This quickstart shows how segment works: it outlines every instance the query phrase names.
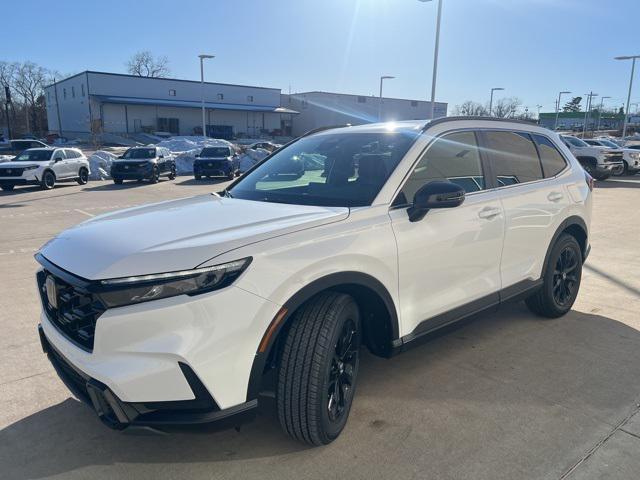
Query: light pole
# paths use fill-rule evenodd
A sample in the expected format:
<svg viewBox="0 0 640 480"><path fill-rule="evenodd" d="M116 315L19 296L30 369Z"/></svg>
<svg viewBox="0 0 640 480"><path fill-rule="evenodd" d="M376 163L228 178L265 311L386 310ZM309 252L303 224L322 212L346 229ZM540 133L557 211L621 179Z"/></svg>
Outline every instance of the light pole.
<svg viewBox="0 0 640 480"><path fill-rule="evenodd" d="M434 117L436 85L437 75L437 71L439 48L440 27L441 23L442 5L442 0L438 0L436 31L435 41L434 56L433 72L432 81L431 98L430 111L430 118L433 119ZM425 3L433 0L418 0Z"/></svg>
<svg viewBox="0 0 640 480"><path fill-rule="evenodd" d="M615 57L616 60L632 60L632 66L626 105L626 110L624 118L623 127L622 137L623 143L626 136L627 125L628 121L630 101L634 75L636 59L640 57L640 55L633 56L625 56Z"/></svg>
<svg viewBox="0 0 640 480"><path fill-rule="evenodd" d="M590 90L589 94L586 94L588 99L585 111L584 123L583 128L583 134L582 138L584 139L587 128L587 123L588 123L591 106L593 97L598 96L598 94L591 91Z"/></svg>
<svg viewBox="0 0 640 480"><path fill-rule="evenodd" d="M205 109L204 86L204 59L211 59L215 57L214 55L201 54L197 56L200 58L201 81L201 98L202 120L202 131L203 137L206 137L206 130Z"/></svg>
<svg viewBox="0 0 640 480"><path fill-rule="evenodd" d="M383 81L387 79L392 79L396 78L393 76L385 75L380 77L379 99L378 112L378 121L381 121L382 109L382 101Z"/></svg>
<svg viewBox="0 0 640 480"><path fill-rule="evenodd" d="M557 129L557 126L559 114L560 105L561 101L561 96L564 94L569 94L573 92L567 91L561 91L559 93L556 105L556 116L554 124L554 131L558 130Z"/></svg>
<svg viewBox="0 0 640 480"><path fill-rule="evenodd" d="M599 112L597 126L596 130L599 131L600 129L601 120L604 101L606 99L612 98L609 96L602 96L601 99L601 103L599 108Z"/></svg>
<svg viewBox="0 0 640 480"><path fill-rule="evenodd" d="M492 109L494 92L497 91L501 91L505 90L505 88L499 87L495 87L491 89L491 94L490 98L489 111L488 113L489 117L492 115Z"/></svg>

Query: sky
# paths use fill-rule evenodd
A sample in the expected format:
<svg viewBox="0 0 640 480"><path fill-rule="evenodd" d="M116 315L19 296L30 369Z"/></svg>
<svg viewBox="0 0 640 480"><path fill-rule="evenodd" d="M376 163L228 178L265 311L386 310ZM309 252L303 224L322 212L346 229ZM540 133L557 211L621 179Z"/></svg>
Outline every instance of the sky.
<svg viewBox="0 0 640 480"><path fill-rule="evenodd" d="M104 2L81 0L4 2L2 17L23 20L4 22L0 31L0 61L32 61L67 75L88 70L126 73L126 59L144 49L169 58L172 78L200 79L198 53L216 54L205 66L205 80L281 88L284 93L317 90L377 96L380 75L392 75L397 78L385 81L384 96L417 99L430 99L437 1L399 0L184 0L177 1L111 0ZM640 54L640 0L443 0L443 6L436 100L449 103L450 109L466 100L488 102L491 87L504 87L496 96L518 97L531 110L553 111L558 91L567 90L581 96L590 91L613 98L605 99L605 106L620 107L626 100L631 64L627 61L614 61L614 56ZM640 102L640 77L632 94L632 102Z"/></svg>

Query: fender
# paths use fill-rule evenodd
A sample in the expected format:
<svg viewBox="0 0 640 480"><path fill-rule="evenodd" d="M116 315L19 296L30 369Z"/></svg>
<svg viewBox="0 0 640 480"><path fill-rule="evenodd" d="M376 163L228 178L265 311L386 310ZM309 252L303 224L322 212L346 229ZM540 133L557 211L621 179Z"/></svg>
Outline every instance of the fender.
<svg viewBox="0 0 640 480"><path fill-rule="evenodd" d="M569 227L576 226L580 228L583 232L586 240L584 245L580 244L582 252L583 264L589 252L588 237L588 230L586 224L582 218L578 216L570 216L563 221L557 229L552 238L545 255L543 271L542 270L541 279L545 277L548 265L548 259L552 249L561 234ZM580 243L579 238L578 241Z"/></svg>
<svg viewBox="0 0 640 480"><path fill-rule="evenodd" d="M279 312L266 329L263 339L268 335L266 347L262 349L258 348L253 363L249 380L247 395L248 400L256 399L260 391L262 378L267 361L282 329L291 319L296 310L304 303L322 291L342 285L352 285L365 287L375 292L383 301L390 319L391 337L392 342L399 338L399 326L396 308L392 298L386 287L379 281L370 275L360 272L348 271L331 274L320 278L312 282L301 289L285 302Z"/></svg>

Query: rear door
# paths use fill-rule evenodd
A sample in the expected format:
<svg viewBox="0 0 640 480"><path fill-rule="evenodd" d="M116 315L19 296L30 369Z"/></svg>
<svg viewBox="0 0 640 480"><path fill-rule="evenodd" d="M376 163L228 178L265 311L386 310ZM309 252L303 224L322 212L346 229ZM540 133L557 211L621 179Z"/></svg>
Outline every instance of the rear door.
<svg viewBox="0 0 640 480"><path fill-rule="evenodd" d="M398 247L399 291L402 329L405 334L417 335L447 323L461 313L469 313L497 302L500 285L499 269L504 229L504 216L499 199L486 180L487 173L479 145L477 133L471 129L445 134L432 142L413 169L397 196L390 213ZM421 221L409 222L407 210L417 190L427 183L436 180L450 181L464 187L466 194L463 204L454 208L430 210Z"/></svg>
<svg viewBox="0 0 640 480"><path fill-rule="evenodd" d="M70 172L69 161L66 156L64 149L56 149L51 157L54 162L51 168L55 174L57 179L64 179L70 177Z"/></svg>
<svg viewBox="0 0 640 480"><path fill-rule="evenodd" d="M503 289L506 289L505 297L518 293L521 288L525 288L540 278L546 252L552 237L564 217L564 211L570 203L568 192L563 184L561 172L566 169L566 162L551 140L543 135L532 135L525 132L501 130L483 132L491 167L498 185L497 191L504 210L506 219L504 244L500 267Z"/></svg>

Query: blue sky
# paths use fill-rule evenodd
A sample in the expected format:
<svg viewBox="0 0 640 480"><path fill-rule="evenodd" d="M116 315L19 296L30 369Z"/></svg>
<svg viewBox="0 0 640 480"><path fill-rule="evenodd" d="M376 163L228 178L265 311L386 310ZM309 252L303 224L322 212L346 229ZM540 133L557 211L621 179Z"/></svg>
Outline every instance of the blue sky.
<svg viewBox="0 0 640 480"><path fill-rule="evenodd" d="M377 95L379 75L388 74L398 77L385 83L385 96L425 99L430 95L436 2L424 3L414 0L186 0L174 1L112 0L101 2L72 0L44 1L24 0L5 2L2 17L21 20L5 22L0 30L1 60L35 62L64 73L92 70L126 72L125 61L138 50L149 50L169 58L173 78L199 79L198 52L217 54L206 66L206 80L276 87L295 92L313 90ZM590 90L611 97L605 104L619 107L625 100L631 63L612 60L614 56L640 54L640 0L444 0L437 99L453 106L465 100L488 101L490 87L506 87L497 95L517 96L533 111L538 103L551 112L558 90L569 90L580 96ZM631 100L640 102L640 77Z"/></svg>

